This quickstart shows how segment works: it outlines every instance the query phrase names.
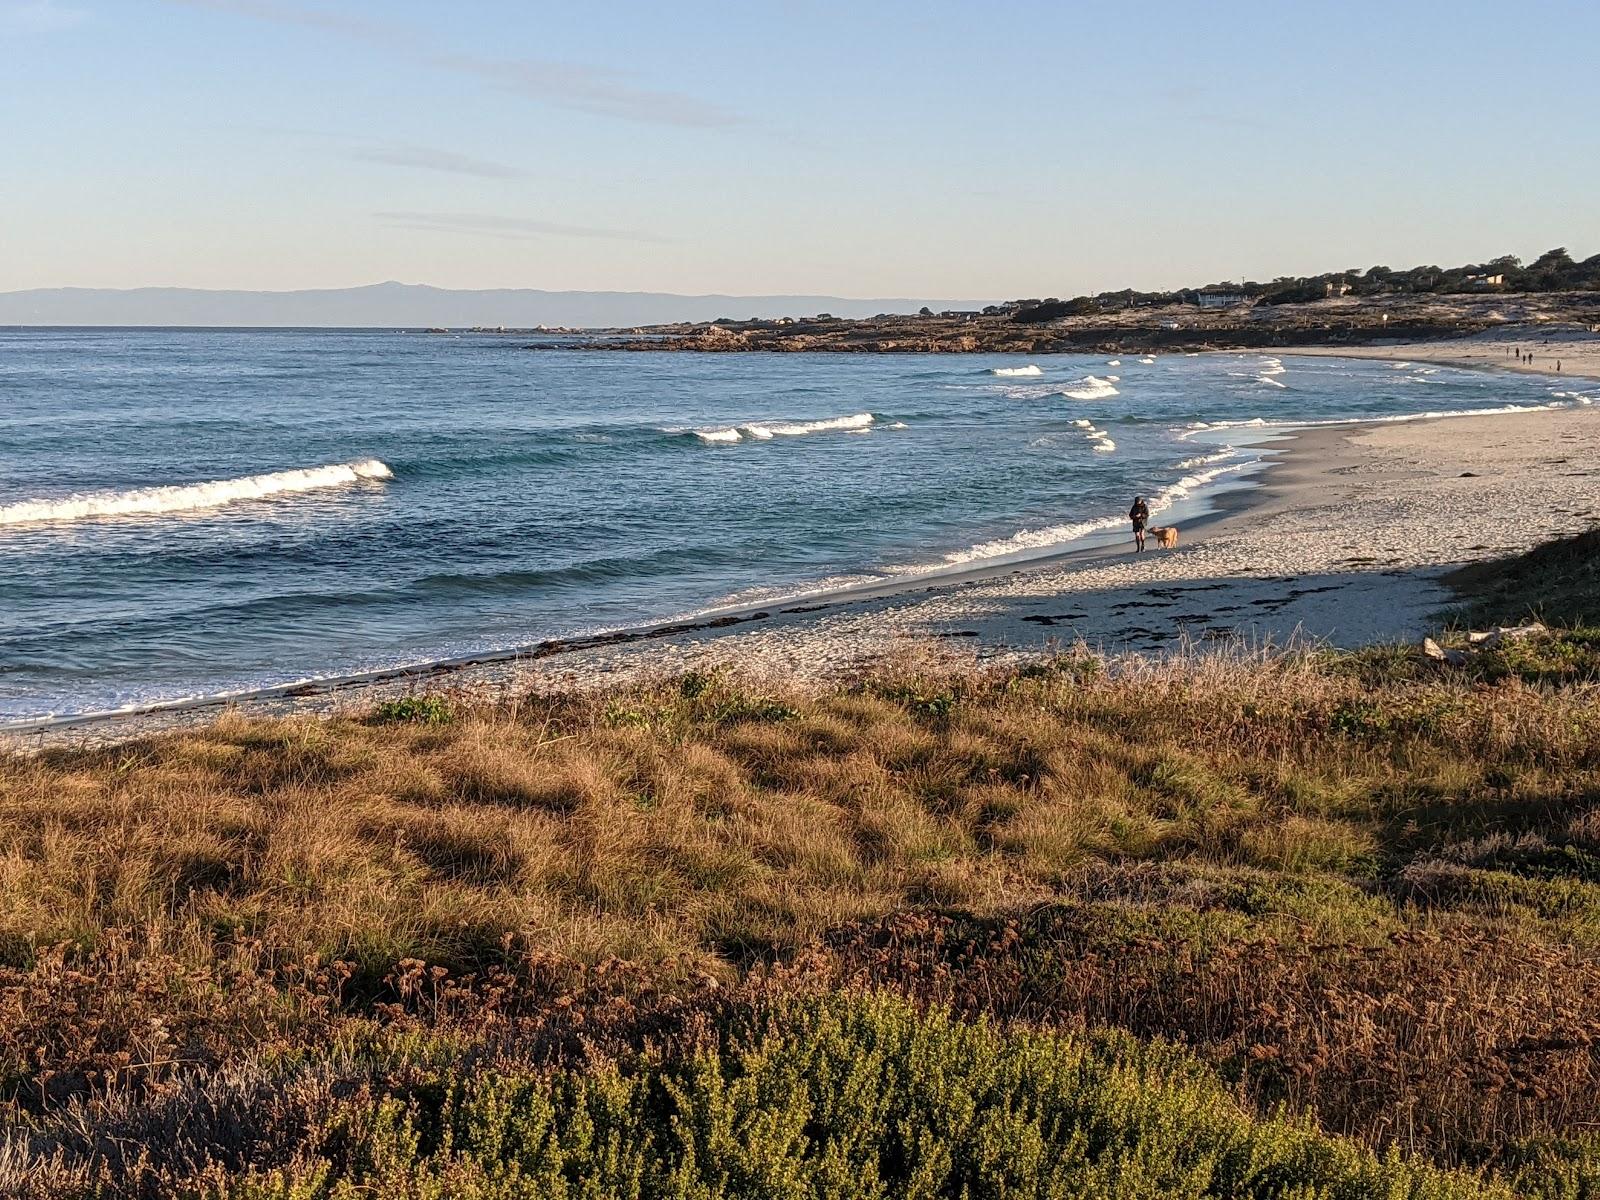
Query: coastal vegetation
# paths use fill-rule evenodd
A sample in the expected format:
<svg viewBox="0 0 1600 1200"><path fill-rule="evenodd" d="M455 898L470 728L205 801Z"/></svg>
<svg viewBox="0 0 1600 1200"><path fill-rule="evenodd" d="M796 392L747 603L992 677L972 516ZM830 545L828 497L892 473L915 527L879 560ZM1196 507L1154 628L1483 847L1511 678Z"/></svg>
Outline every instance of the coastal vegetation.
<svg viewBox="0 0 1600 1200"><path fill-rule="evenodd" d="M1246 280L1156 291L1126 288L1089 295L1020 299L981 308L842 320L827 313L808 318L734 319L644 327L628 335L543 342L528 349L683 350L729 352L1114 353L1357 345L1457 338L1497 330L1540 342L1554 334L1586 334L1600 327L1600 254L1578 261L1559 247L1526 264L1511 256L1450 268L1423 266L1400 270L1381 265L1302 276L1282 276L1268 282Z"/></svg>
<svg viewBox="0 0 1600 1200"><path fill-rule="evenodd" d="M1453 667L1400 648L1153 662L1072 652L1017 668L956 670L914 657L834 687L782 687L702 672L589 695L534 696L499 708L433 693L345 719L241 719L109 749L50 753L0 764L0 1192L45 1196L662 1195L1586 1196L1600 1179L1600 647L1576 572L1593 572L1592 546L1582 538L1464 578L1473 610L1518 619L1535 605L1512 582L1556 588L1543 613L1570 626Z"/></svg>
<svg viewBox="0 0 1600 1200"><path fill-rule="evenodd" d="M1307 303L1333 297L1445 296L1486 293L1535 294L1557 292L1600 291L1600 253L1576 262L1565 247L1558 247L1525 264L1516 256L1504 255L1480 264L1465 264L1450 268L1428 265L1396 270L1382 264L1302 276L1280 276L1267 283L1252 281L1225 282L1161 291L1147 292L1125 289L1081 296L1068 300L1021 300L993 309L1024 323L1135 307L1201 303L1208 297L1236 297L1269 305Z"/></svg>

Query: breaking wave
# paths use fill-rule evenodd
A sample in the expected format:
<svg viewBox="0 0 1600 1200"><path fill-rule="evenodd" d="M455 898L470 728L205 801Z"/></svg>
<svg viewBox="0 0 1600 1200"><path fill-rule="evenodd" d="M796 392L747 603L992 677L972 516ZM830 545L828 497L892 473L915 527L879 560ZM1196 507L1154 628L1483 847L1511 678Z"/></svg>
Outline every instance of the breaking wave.
<svg viewBox="0 0 1600 1200"><path fill-rule="evenodd" d="M372 458L345 463L197 483L116 492L86 493L55 499L36 499L0 506L0 526L44 522L61 522L97 518L153 515L208 509L286 494L347 486L365 480L391 479L393 473L385 463Z"/></svg>
<svg viewBox="0 0 1600 1200"><path fill-rule="evenodd" d="M1071 399L1085 401L1107 398L1119 394L1112 380L1090 375L1079 382L1077 386L1064 389L1059 394Z"/></svg>
<svg viewBox="0 0 1600 1200"><path fill-rule="evenodd" d="M746 439L763 441L781 437L798 436L822 432L868 432L876 419L873 413L868 412L811 421L763 422L717 428L673 429L663 431L670 433L689 433L706 443L736 443Z"/></svg>
<svg viewBox="0 0 1600 1200"><path fill-rule="evenodd" d="M1042 374L1042 369L1037 365L1031 364L1019 367L1007 367L993 368L990 373L996 376L1007 377L1038 376Z"/></svg>
<svg viewBox="0 0 1600 1200"><path fill-rule="evenodd" d="M1236 452L1235 448L1228 446L1214 453L1192 457L1181 461L1176 464L1178 470L1191 470L1218 462L1224 461L1235 456Z"/></svg>

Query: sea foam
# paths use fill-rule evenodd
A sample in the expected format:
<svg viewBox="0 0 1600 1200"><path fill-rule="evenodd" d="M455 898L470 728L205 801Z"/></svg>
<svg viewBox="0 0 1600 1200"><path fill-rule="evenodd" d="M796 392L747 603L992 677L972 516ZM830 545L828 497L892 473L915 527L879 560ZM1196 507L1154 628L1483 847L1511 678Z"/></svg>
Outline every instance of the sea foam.
<svg viewBox="0 0 1600 1200"><path fill-rule="evenodd" d="M1107 398L1120 394L1110 379L1089 375L1079 382L1077 386L1062 390L1060 394L1068 398L1083 401Z"/></svg>
<svg viewBox="0 0 1600 1200"><path fill-rule="evenodd" d="M55 499L36 499L0 506L0 526L44 522L62 522L86 519L152 515L209 509L286 494L346 486L364 480L382 480L392 478L392 469L377 459L365 459L352 462L183 485L166 486L117 492L86 493Z"/></svg>
<svg viewBox="0 0 1600 1200"><path fill-rule="evenodd" d="M1037 365L1030 364L1019 367L1008 367L992 368L991 374L1002 377L1040 376L1043 370Z"/></svg>

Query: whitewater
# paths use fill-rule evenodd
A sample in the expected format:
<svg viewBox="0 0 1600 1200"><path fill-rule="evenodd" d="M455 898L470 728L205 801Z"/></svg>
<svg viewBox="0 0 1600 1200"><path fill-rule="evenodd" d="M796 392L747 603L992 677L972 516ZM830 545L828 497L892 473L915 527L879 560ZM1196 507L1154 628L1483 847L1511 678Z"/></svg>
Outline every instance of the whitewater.
<svg viewBox="0 0 1600 1200"><path fill-rule="evenodd" d="M181 513L210 509L294 493L344 487L365 480L386 480L393 477L389 466L373 458L353 462L260 474L240 478L112 492L73 495L57 499L33 499L0 506L0 526L104 518L122 518Z"/></svg>
<svg viewBox="0 0 1600 1200"><path fill-rule="evenodd" d="M765 420L737 426L689 430L697 439L710 444L730 444L746 440L767 441L776 438L796 437L810 434L843 432L856 433L868 431L875 421L874 414L868 412L841 416L807 420ZM665 432L682 432L676 429Z"/></svg>

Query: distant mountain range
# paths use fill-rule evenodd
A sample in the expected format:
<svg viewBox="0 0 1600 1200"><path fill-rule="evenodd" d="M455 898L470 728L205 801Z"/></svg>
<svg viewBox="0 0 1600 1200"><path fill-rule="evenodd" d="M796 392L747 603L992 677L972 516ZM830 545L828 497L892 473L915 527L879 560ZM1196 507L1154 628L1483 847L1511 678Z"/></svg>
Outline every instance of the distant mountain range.
<svg viewBox="0 0 1600 1200"><path fill-rule="evenodd" d="M0 292L0 325L58 326L399 327L611 327L731 318L802 316L825 312L842 317L865 317L883 313L912 313L927 304L936 309L976 305L902 298L872 299L790 295L768 296L686 295L638 292L545 291L530 289L458 290L389 282L362 287L274 292L159 288L118 289L58 288Z"/></svg>

